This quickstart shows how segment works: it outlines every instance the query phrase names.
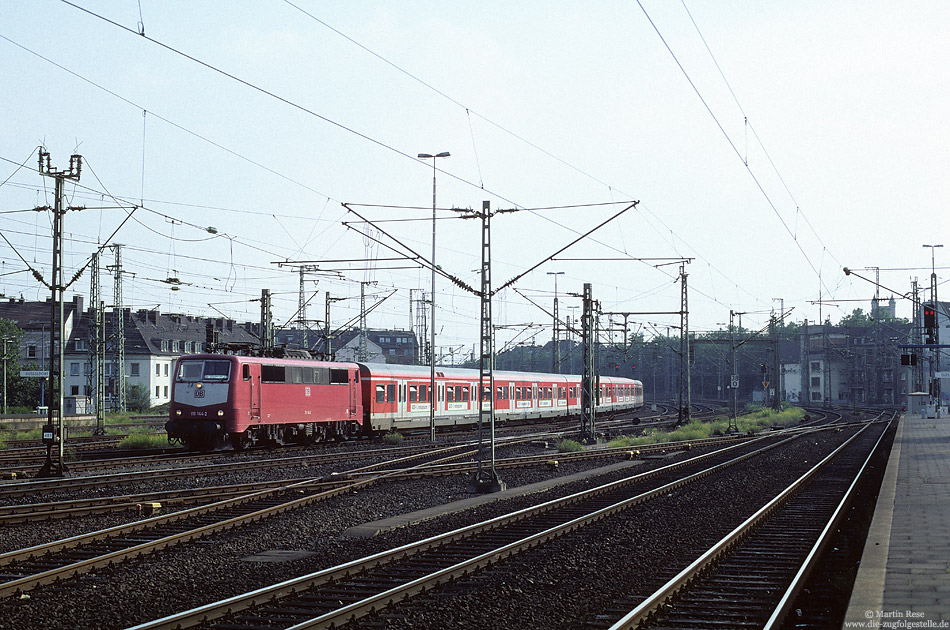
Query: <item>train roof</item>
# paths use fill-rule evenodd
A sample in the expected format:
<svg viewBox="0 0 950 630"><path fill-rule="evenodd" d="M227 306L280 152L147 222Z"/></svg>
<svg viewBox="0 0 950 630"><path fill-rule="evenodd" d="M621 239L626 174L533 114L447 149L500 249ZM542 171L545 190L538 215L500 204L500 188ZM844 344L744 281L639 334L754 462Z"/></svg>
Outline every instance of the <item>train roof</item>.
<svg viewBox="0 0 950 630"><path fill-rule="evenodd" d="M395 378L401 377L428 378L431 374L431 367L423 366L371 363L360 363L361 370L365 370L373 375ZM544 373L494 370L495 379L519 381L535 381L566 382L580 379L580 375L560 375ZM479 371L474 369L436 366L436 377L441 378L449 378L469 379L478 377ZM601 376L601 382L606 384L635 383L641 383L636 380L623 377Z"/></svg>
<svg viewBox="0 0 950 630"><path fill-rule="evenodd" d="M358 367L358 364L349 362L331 362L312 359L296 358L285 358L263 357L240 355L222 354L205 353L201 354L184 355L179 358L182 360L194 359L207 360L234 360L245 363L264 363L280 365L317 367L354 369Z"/></svg>

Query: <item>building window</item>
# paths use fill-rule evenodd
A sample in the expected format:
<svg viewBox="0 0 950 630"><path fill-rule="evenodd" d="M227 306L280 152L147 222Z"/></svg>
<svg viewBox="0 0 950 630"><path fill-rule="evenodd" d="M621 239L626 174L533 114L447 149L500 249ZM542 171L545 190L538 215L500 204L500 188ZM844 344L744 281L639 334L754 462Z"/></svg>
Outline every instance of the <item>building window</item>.
<svg viewBox="0 0 950 630"><path fill-rule="evenodd" d="M74 396L78 396L79 392L79 387L78 385L75 385L71 386L71 395Z"/></svg>
<svg viewBox="0 0 950 630"><path fill-rule="evenodd" d="M823 398L820 392L812 392L811 395L811 399L814 401L819 401Z"/></svg>
<svg viewBox="0 0 950 630"><path fill-rule="evenodd" d="M75 342L75 350L78 351L84 351L88 349L87 345L85 340L80 339L76 339Z"/></svg>
<svg viewBox="0 0 950 630"><path fill-rule="evenodd" d="M168 340L162 340L161 343L161 351L164 352L168 352L169 344Z"/></svg>
<svg viewBox="0 0 950 630"><path fill-rule="evenodd" d="M169 396L169 388L166 384L166 386L164 386L164 397L166 400Z"/></svg>
<svg viewBox="0 0 950 630"><path fill-rule="evenodd" d="M820 362L811 362L810 367L811 371L820 371L821 367Z"/></svg>
<svg viewBox="0 0 950 630"><path fill-rule="evenodd" d="M36 358L37 354L36 347L35 345L29 345L27 348L27 357L30 358Z"/></svg>
<svg viewBox="0 0 950 630"><path fill-rule="evenodd" d="M157 363L156 362L155 368L155 372L156 376L160 376L161 374L161 364Z"/></svg>
<svg viewBox="0 0 950 630"><path fill-rule="evenodd" d="M169 374L169 365L170 364L166 363L164 365L164 376L166 376L166 378Z"/></svg>
<svg viewBox="0 0 950 630"><path fill-rule="evenodd" d="M80 362L71 362L70 365L70 374L73 376L80 376Z"/></svg>
<svg viewBox="0 0 950 630"><path fill-rule="evenodd" d="M820 377L811 377L811 385L814 386L820 386Z"/></svg>
<svg viewBox="0 0 950 630"><path fill-rule="evenodd" d="M180 341L178 340L173 340L172 343L172 352L175 353L179 353L181 352L180 347Z"/></svg>
<svg viewBox="0 0 950 630"><path fill-rule="evenodd" d="M155 397L156 399L160 397L160 386L156 386L155 389Z"/></svg>
<svg viewBox="0 0 950 630"><path fill-rule="evenodd" d="M140 364L136 362L132 362L134 363L130 363L130 377L138 377L140 374Z"/></svg>
<svg viewBox="0 0 950 630"><path fill-rule="evenodd" d="M83 366L83 371L85 375L90 375L91 373L91 365L89 362L85 362Z"/></svg>

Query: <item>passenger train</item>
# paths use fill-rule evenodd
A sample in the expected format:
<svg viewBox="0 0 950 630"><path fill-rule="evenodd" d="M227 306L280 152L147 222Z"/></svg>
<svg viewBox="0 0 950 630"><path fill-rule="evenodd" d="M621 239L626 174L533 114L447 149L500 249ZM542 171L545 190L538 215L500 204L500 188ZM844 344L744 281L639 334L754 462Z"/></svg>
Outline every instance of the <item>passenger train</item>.
<svg viewBox="0 0 950 630"><path fill-rule="evenodd" d="M471 425L478 420L478 370L436 367L436 395L430 389L430 367L318 361L306 359L283 359L217 354L186 355L178 360L172 385L172 400L166 429L170 443L181 443L192 449L214 449L229 443L237 450L260 443L284 444L333 439L404 429L430 427L430 405L435 404L437 426ZM502 423L510 419L530 419L580 414L580 376L501 371L495 371L493 399L496 421ZM601 376L596 405L597 412L634 410L643 406L643 385L635 379Z"/></svg>

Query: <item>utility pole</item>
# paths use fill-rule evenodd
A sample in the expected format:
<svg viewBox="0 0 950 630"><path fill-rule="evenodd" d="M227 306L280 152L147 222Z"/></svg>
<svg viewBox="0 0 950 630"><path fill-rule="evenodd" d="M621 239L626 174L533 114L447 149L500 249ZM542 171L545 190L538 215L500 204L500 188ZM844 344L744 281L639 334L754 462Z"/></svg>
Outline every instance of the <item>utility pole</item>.
<svg viewBox="0 0 950 630"><path fill-rule="evenodd" d="M299 278L298 307L298 316L297 318L298 328L303 331L309 331L309 321L306 315L306 311L307 301L305 287L305 275L308 273L319 272L320 268L316 265L301 264L298 268Z"/></svg>
<svg viewBox="0 0 950 630"><path fill-rule="evenodd" d="M273 324L271 308L271 296L270 289L262 289L261 294L261 318L260 322L261 328L261 339L260 343L262 356L271 356L274 347Z"/></svg>
<svg viewBox="0 0 950 630"><path fill-rule="evenodd" d="M681 294L680 319L680 352L679 399L678 418L677 423L681 424L689 422L691 403L690 352L688 328L688 307L687 276L684 262L680 266Z"/></svg>
<svg viewBox="0 0 950 630"><path fill-rule="evenodd" d="M78 154L70 155L70 165L68 171L61 171L50 166L50 153L40 148L39 155L39 171L41 175L54 178L55 182L53 217L53 248L51 287L51 341L50 345L48 422L43 431L44 441L47 445L47 458L37 477L63 477L69 474L64 460L64 446L66 435L63 414L63 360L65 347L64 328L64 290L62 257L63 247L63 219L67 209L63 207L64 181L68 179L76 181L80 180L82 159Z"/></svg>
<svg viewBox="0 0 950 630"><path fill-rule="evenodd" d="M730 384L733 394L733 411L728 429L728 433L738 433L738 428L737 419L739 379L737 364L737 348L735 338L736 329L734 323L736 312L730 310L730 315L729 326L731 335L732 369Z"/></svg>
<svg viewBox="0 0 950 630"><path fill-rule="evenodd" d="M3 375L3 414L6 415L8 411L7 400L7 343L14 340L4 337L0 341L2 341L2 349L3 351L2 355Z"/></svg>
<svg viewBox="0 0 950 630"><path fill-rule="evenodd" d="M932 256L932 269L930 287L930 295L934 315L933 342L931 369L931 395L936 411L936 417L940 418L940 407L941 401L940 380L936 375L941 369L941 355L939 331L940 325L940 310L937 292L937 275L935 271L935 248L943 248L942 244L926 244L922 246L930 248Z"/></svg>
<svg viewBox="0 0 950 630"><path fill-rule="evenodd" d="M375 285L377 281L360 281L360 316L359 325L360 329L358 351L357 357L359 362L366 362L368 359L368 349L365 297L365 287L368 285Z"/></svg>
<svg viewBox="0 0 950 630"><path fill-rule="evenodd" d="M90 357L91 368L90 373L91 389L94 394L96 419L96 428L93 435L105 435L104 422L105 388L104 384L105 344L104 303L101 296L99 251L93 255L91 266L91 277L90 296L92 320L91 324Z"/></svg>
<svg viewBox="0 0 950 630"><path fill-rule="evenodd" d="M552 373L556 374L560 374L560 357L559 312L557 284L557 277L566 273L559 271L557 272L547 272L547 275L554 275L554 290L553 313L553 334L552 357Z"/></svg>
<svg viewBox="0 0 950 630"><path fill-rule="evenodd" d="M581 440L587 443L593 443L596 439L596 406L599 395L599 385L596 373L596 365L594 360L596 340L594 329L595 318L594 313L595 305L592 296L592 283L583 283L583 304L582 317L583 371L581 385Z"/></svg>
<svg viewBox="0 0 950 630"><path fill-rule="evenodd" d="M329 291L326 295L325 304L325 322L324 337L325 345L324 360L329 361L334 361L334 356L332 346L333 335L331 333L331 304L334 302L342 301L347 298L337 298L331 297Z"/></svg>
<svg viewBox="0 0 950 630"><path fill-rule="evenodd" d="M483 208L480 214L482 238L481 247L482 253L480 303L481 307L480 326L479 384L477 397L479 408L477 466L472 483L472 489L477 492L495 492L504 490L506 485L497 474L495 458L495 423L494 408L495 392L493 372L494 366L494 351L491 300L492 294L491 283L490 224L491 214L489 201L483 201ZM482 436L487 427L488 433L488 442L487 447Z"/></svg>
<svg viewBox="0 0 950 630"><path fill-rule="evenodd" d="M123 273L121 262L121 245L117 244L112 246L114 250L115 264L106 268L115 272L114 288L113 321L113 368L112 373L115 385L113 390L114 400L114 408L118 411L124 412L126 407L125 358L125 319L124 315L122 277Z"/></svg>
<svg viewBox="0 0 950 630"><path fill-rule="evenodd" d="M784 372L782 366L780 354L781 346L781 340L777 340L775 347L775 360L774 364L776 372L773 377L775 384L775 396L778 400L778 405L774 408L779 409L784 399ZM773 298L773 302L778 300L780 304L779 319L778 324L784 331L784 320L785 316L784 303L784 298Z"/></svg>

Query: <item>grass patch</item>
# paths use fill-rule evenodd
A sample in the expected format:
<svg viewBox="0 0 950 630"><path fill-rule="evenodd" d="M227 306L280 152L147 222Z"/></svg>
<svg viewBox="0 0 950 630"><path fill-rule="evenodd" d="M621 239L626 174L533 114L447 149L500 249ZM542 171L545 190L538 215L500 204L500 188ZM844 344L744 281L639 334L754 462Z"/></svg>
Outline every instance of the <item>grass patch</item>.
<svg viewBox="0 0 950 630"><path fill-rule="evenodd" d="M721 435L727 432L729 425L728 417L718 417L708 422L694 420L671 431L662 431L658 429L651 429L642 436L624 436L613 439L607 445L613 448L624 448L633 446L704 439L714 435ZM795 407L777 411L761 408L754 412L739 417L737 422L740 433L757 432L775 426L785 427L800 423L805 414L803 409Z"/></svg>
<svg viewBox="0 0 950 630"><path fill-rule="evenodd" d="M382 439L385 444L394 445L398 445L402 443L405 437L400 433L396 431L391 431L384 435Z"/></svg>
<svg viewBox="0 0 950 630"><path fill-rule="evenodd" d="M557 446L558 452L579 452L584 450L584 447L581 443L574 440L565 439L560 441Z"/></svg>
<svg viewBox="0 0 950 630"><path fill-rule="evenodd" d="M162 433L161 434L151 433L137 432L129 435L122 439L117 446L117 448L124 449L150 449L167 448L169 445L166 434Z"/></svg>

